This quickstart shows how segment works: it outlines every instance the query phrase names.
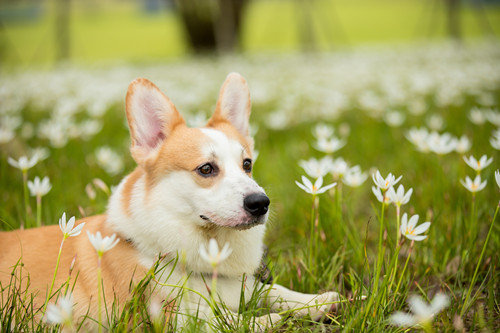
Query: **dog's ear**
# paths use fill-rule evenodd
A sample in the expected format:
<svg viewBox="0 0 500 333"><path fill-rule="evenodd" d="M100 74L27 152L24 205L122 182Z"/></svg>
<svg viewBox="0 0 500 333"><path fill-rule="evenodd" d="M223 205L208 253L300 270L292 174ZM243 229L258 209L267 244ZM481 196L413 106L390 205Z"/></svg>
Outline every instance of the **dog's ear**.
<svg viewBox="0 0 500 333"><path fill-rule="evenodd" d="M132 82L129 86L126 97L126 108L127 118L130 130L131 140L131 152L134 159L138 164L142 164L147 158L153 155L176 126L186 123L168 97L163 94L153 83L148 80L143 78L139 78Z"/></svg>
<svg viewBox="0 0 500 333"><path fill-rule="evenodd" d="M208 127L219 121L228 121L245 137L249 137L249 118L251 109L251 105L249 89L246 81L239 73L230 73L227 77L221 88L215 111L208 123Z"/></svg>

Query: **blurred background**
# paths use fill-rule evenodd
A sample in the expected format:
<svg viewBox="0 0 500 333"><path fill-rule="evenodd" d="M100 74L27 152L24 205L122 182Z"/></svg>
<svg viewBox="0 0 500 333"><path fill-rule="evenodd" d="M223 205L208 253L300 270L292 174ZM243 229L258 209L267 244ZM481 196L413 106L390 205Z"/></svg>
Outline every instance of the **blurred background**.
<svg viewBox="0 0 500 333"><path fill-rule="evenodd" d="M472 38L497 37L500 32L500 0L237 0L0 0L0 63L3 70L25 66L50 66L60 62L83 63L114 60L140 63L173 59L193 54L219 55L229 53L281 52L297 51L302 52L329 51L349 48L365 44L405 43L430 39L435 40L449 38L464 42Z"/></svg>

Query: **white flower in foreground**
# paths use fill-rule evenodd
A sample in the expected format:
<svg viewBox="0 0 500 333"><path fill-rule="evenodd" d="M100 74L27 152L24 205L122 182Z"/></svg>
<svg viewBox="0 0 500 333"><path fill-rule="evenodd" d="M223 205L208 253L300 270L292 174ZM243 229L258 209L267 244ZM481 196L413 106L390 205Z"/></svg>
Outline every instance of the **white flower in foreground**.
<svg viewBox="0 0 500 333"><path fill-rule="evenodd" d="M390 199L396 206L400 206L405 204L409 202L413 190L411 187L405 194L404 186L400 184L396 192L393 187L389 188L388 192L387 190L387 195Z"/></svg>
<svg viewBox="0 0 500 333"><path fill-rule="evenodd" d="M440 293L436 295L429 305L419 296L411 296L408 300L408 304L410 305L410 309L413 314L404 313L399 311L391 315L390 320L391 324L398 326L407 327L418 325L427 325L433 320L434 316L449 305L448 297L444 294Z"/></svg>
<svg viewBox="0 0 500 333"><path fill-rule="evenodd" d="M219 250L218 242L213 238L209 240L208 249L202 244L199 249L199 253L203 260L209 263L214 267L229 257L233 250L229 248L229 244L227 242L221 250Z"/></svg>
<svg viewBox="0 0 500 333"><path fill-rule="evenodd" d="M355 166L351 168L349 168L349 169L344 175L342 182L348 186L353 187L358 187L364 183L368 177L368 173L362 172L359 166Z"/></svg>
<svg viewBox="0 0 500 333"><path fill-rule="evenodd" d="M47 310L45 314L44 320L52 324L62 324L70 327L73 319L73 300L72 295L71 293L58 299L57 304L50 303L47 307Z"/></svg>
<svg viewBox="0 0 500 333"><path fill-rule="evenodd" d="M402 176L396 179L395 176L391 174L390 172L386 178L383 178L380 173L378 169L375 174L371 175L374 182L377 187L384 191L388 190L391 187L398 183Z"/></svg>
<svg viewBox="0 0 500 333"><path fill-rule="evenodd" d="M428 237L425 235L420 235L423 233L430 227L431 223L429 222L425 222L416 227L419 218L418 214L413 216L408 220L408 216L405 212L402 217L401 222L400 231L402 235L411 240L420 241Z"/></svg>
<svg viewBox="0 0 500 333"><path fill-rule="evenodd" d="M346 143L344 140L339 139L335 137L333 137L329 139L320 139L318 140L316 145L315 146L316 149L322 152L329 154L333 153L342 148Z"/></svg>
<svg viewBox="0 0 500 333"><path fill-rule="evenodd" d="M495 173L495 177L497 185L500 187L500 170L496 170Z"/></svg>
<svg viewBox="0 0 500 333"><path fill-rule="evenodd" d="M388 195L384 195L379 187L373 186L372 187L372 191L373 193L376 197L378 201L387 205L391 203L392 202L390 197Z"/></svg>
<svg viewBox="0 0 500 333"><path fill-rule="evenodd" d="M75 222L75 218L74 216L69 219L67 223L66 220L66 216L64 212L62 216L62 217L59 221L59 226L64 235L65 238L69 237L78 236L81 232L82 228L84 227L85 223L80 223L78 226L74 227Z"/></svg>
<svg viewBox="0 0 500 333"><path fill-rule="evenodd" d="M479 172L486 167L492 163L493 159L492 157L488 158L485 154L478 160L476 160L472 155L468 158L464 156L463 158L467 165L469 166L476 171Z"/></svg>
<svg viewBox="0 0 500 333"><path fill-rule="evenodd" d="M323 177L330 172L332 167L333 163L332 159L328 156L327 156L319 160L312 158L308 160L303 160L299 161L299 166L301 166L309 177L316 178Z"/></svg>
<svg viewBox="0 0 500 333"><path fill-rule="evenodd" d="M463 136L459 138L456 142L456 144L455 151L460 154L463 154L467 152L471 147L471 143L469 139L464 135Z"/></svg>
<svg viewBox="0 0 500 333"><path fill-rule="evenodd" d="M38 176L36 177L35 177L34 181L28 181L27 184L28 187L32 196L41 197L47 194L50 190L52 186L48 177L44 177L42 181Z"/></svg>
<svg viewBox="0 0 500 333"><path fill-rule="evenodd" d="M103 238L100 232L98 230L96 234L90 234L87 230L87 234L90 241L93 246L96 250L99 256L101 256L106 252L110 250L115 246L116 246L120 239L116 238L116 234L112 234L111 236L107 236Z"/></svg>
<svg viewBox="0 0 500 333"><path fill-rule="evenodd" d="M461 180L460 181L463 186L468 190L473 193L480 191L486 187L487 181L481 182L481 178L478 174L473 181L467 176L466 175L465 181Z"/></svg>
<svg viewBox="0 0 500 333"><path fill-rule="evenodd" d="M329 189L335 186L338 183L333 183L322 187L323 181L323 177L319 177L315 182L314 185L307 177L303 176L302 177L302 184L297 181L294 182L301 188L301 189L310 194L315 195L320 194L325 192Z"/></svg>
<svg viewBox="0 0 500 333"><path fill-rule="evenodd" d="M17 161L10 157L8 157L8 163L12 166L24 172L31 168L35 165L37 164L38 160L37 156L33 156L30 160L25 156L21 156L23 157L20 157L18 161Z"/></svg>

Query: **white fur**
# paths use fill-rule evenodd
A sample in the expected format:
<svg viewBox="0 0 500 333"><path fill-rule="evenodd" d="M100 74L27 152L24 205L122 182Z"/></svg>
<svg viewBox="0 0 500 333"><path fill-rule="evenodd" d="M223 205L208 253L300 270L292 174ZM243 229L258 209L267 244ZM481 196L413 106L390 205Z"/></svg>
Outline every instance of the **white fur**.
<svg viewBox="0 0 500 333"><path fill-rule="evenodd" d="M173 259L178 256L184 260L174 268L170 265L159 280L170 285L182 285L187 275L191 274L188 283L190 287L208 298L207 285L211 284L212 267L199 256L199 246L207 246L210 238L214 237L221 247L227 242L232 250L231 255L218 266L217 293L230 310L237 311L239 307L242 279L246 277L245 299L249 300L256 283L253 276L261 261L263 249L264 223L244 230L234 228L248 222L252 218L243 205L244 198L251 194L266 192L242 169L242 161L252 154L241 143L214 129L202 128L201 132L204 138L201 150L204 159L217 164L220 174L216 184L209 187L200 187L196 181L197 174L192 170L172 170L146 189L146 178L144 174L135 182L131 192L129 215L124 211L122 199L126 177L109 200L107 222L123 237L130 239L137 250L142 264L149 268L160 255ZM267 287L267 298L262 301L273 309L292 310L298 308L297 315L310 315L315 319L330 309L331 303L339 299L337 293L327 293L320 295L304 294L292 291L277 285ZM237 74L230 74L221 91L223 115L229 119L238 130L245 132L248 126L249 105L248 88L243 78ZM167 110L169 101L150 89L143 89L140 85L136 90L132 105L133 117L131 127L147 129L157 115L156 110ZM209 306L197 293L190 293L182 299L181 310L189 312L197 310L208 319L212 316ZM281 318L278 314L255 319L258 324L264 326L271 325ZM164 297L168 297L175 288L162 288ZM309 305L317 305L310 309L299 309ZM168 113L161 116L168 122ZM261 218L267 221L267 214ZM148 100L153 93L153 101ZM167 135L161 140L169 140ZM151 107L144 108L145 103ZM172 268L172 273L166 282Z"/></svg>

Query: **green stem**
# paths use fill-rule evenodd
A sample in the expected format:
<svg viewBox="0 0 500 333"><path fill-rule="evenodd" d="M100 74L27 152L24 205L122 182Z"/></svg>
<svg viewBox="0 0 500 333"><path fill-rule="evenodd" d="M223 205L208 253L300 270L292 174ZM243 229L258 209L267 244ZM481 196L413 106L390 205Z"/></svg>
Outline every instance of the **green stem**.
<svg viewBox="0 0 500 333"><path fill-rule="evenodd" d="M213 313L217 313L215 311L215 297L217 285L217 278L218 274L217 269L217 265L214 265L213 267L212 278L211 288L210 292L211 304L211 308Z"/></svg>
<svg viewBox="0 0 500 333"><path fill-rule="evenodd" d="M56 263L56 265L52 281L50 288L46 296L46 300L43 309L44 314L49 300L51 296L52 292L54 286L57 273L60 261L63 246L65 239L68 237L65 233L61 242L59 251Z"/></svg>
<svg viewBox="0 0 500 333"><path fill-rule="evenodd" d="M310 234L309 255L309 259L308 261L309 265L309 269L312 270L314 254L314 232L315 212L315 203L316 195L313 194L312 197L311 219L310 224Z"/></svg>
<svg viewBox="0 0 500 333"><path fill-rule="evenodd" d="M410 245L410 246L405 264L400 276L398 283L395 290L394 295L393 302L395 301L398 292L403 279L404 275L405 272L411 256L412 249L413 249L414 242L413 239Z"/></svg>
<svg viewBox="0 0 500 333"><path fill-rule="evenodd" d="M102 271L101 266L102 254L98 254L98 267L97 271L98 289L98 321L99 325L98 328L98 332L101 333L102 331L102 310L101 312L102 304L101 296L102 290Z"/></svg>
<svg viewBox="0 0 500 333"><path fill-rule="evenodd" d="M393 268L393 273L392 271L389 287L389 293L392 288L392 287L395 277L398 265L398 260L400 248L400 236L401 238L400 231L400 205L396 205L397 213L397 232L396 245L396 249L395 260Z"/></svg>
<svg viewBox="0 0 500 333"><path fill-rule="evenodd" d="M37 227L41 227L41 209L42 207L41 196L37 195L36 199L37 205Z"/></svg>
<svg viewBox="0 0 500 333"><path fill-rule="evenodd" d="M23 176L23 184L24 194L25 214L25 219L24 224L22 220L21 225L21 229L24 229L24 227L29 228L28 217L29 219L29 200L28 189L27 185L28 177L27 170L22 170Z"/></svg>
<svg viewBox="0 0 500 333"><path fill-rule="evenodd" d="M484 242L480 257L477 263L473 277L471 283L467 292L465 300L462 307L461 316L463 316L468 308L468 304L472 289L476 281L477 276L479 268L483 258L487 245L489 241L498 212L500 207L500 201L498 206L497 204L497 207L494 216L489 229L485 242Z"/></svg>
<svg viewBox="0 0 500 333"><path fill-rule="evenodd" d="M374 294L377 294L378 290L379 281L381 270L382 263L383 259L383 248L382 250L383 242L384 220L385 206L385 202L382 202L381 214L380 219L379 239L378 250L377 267L376 275L374 283ZM385 200L385 191L383 195L383 196Z"/></svg>

